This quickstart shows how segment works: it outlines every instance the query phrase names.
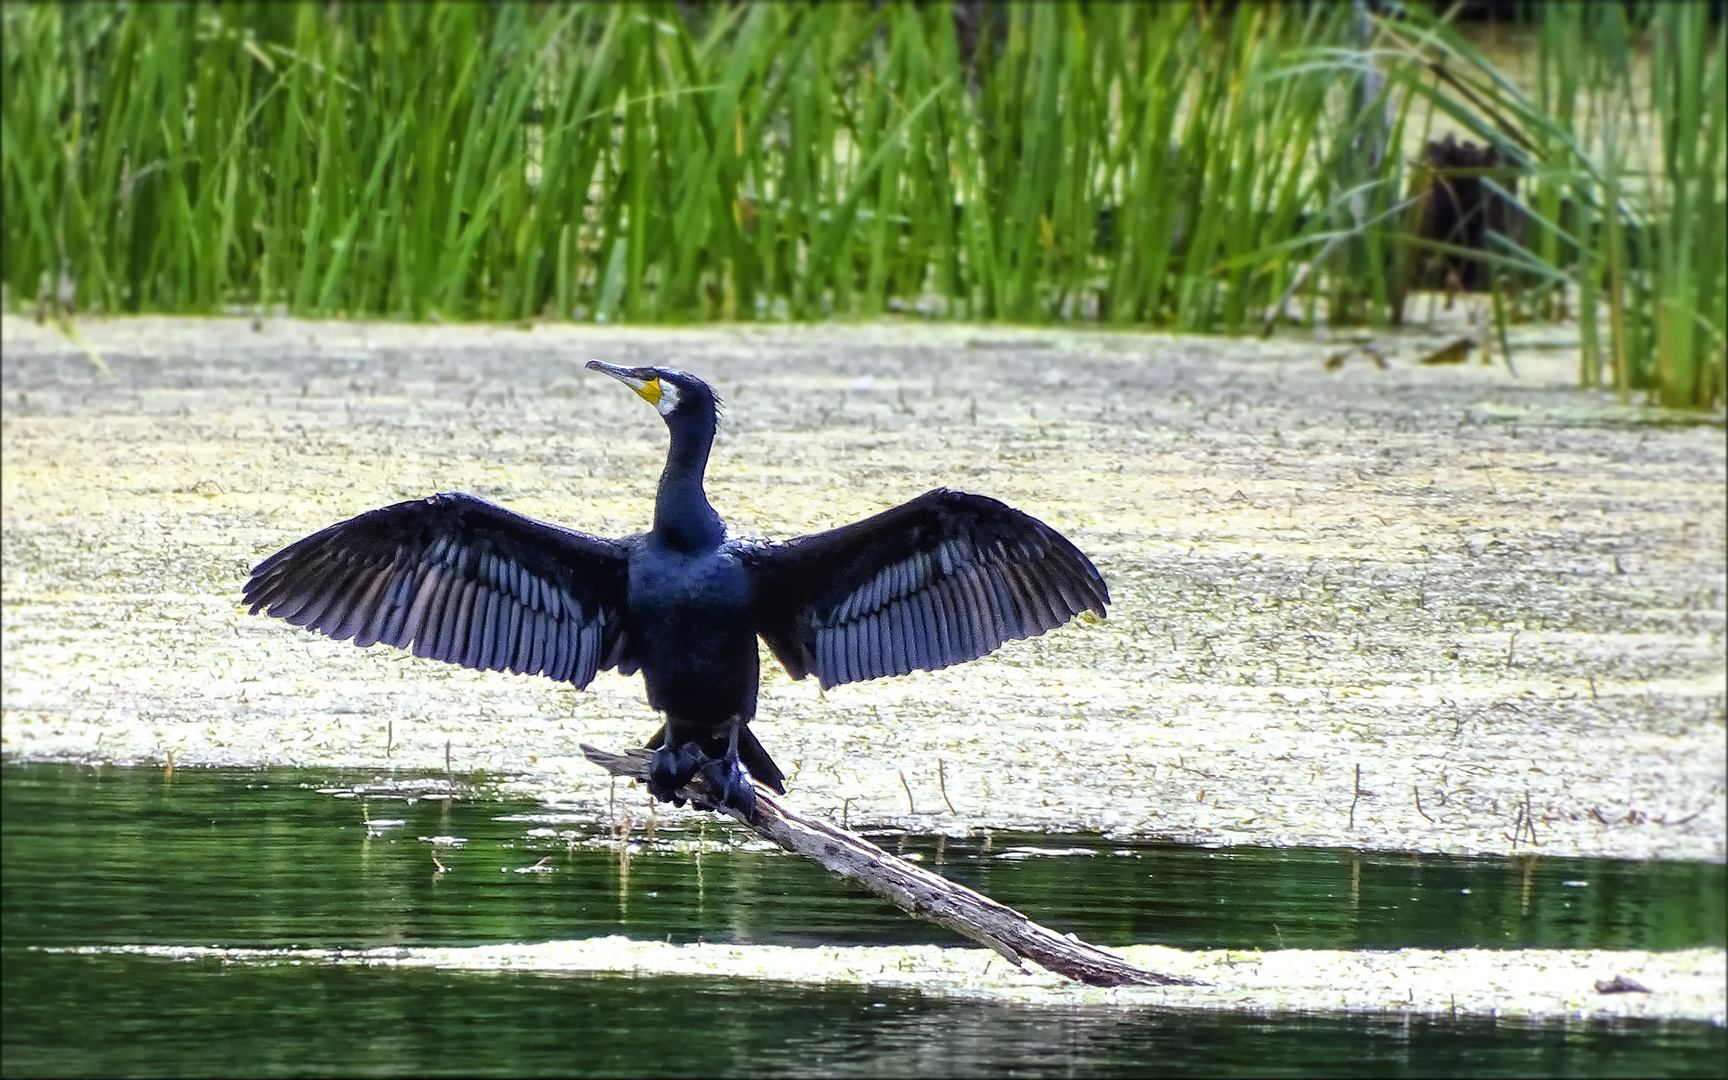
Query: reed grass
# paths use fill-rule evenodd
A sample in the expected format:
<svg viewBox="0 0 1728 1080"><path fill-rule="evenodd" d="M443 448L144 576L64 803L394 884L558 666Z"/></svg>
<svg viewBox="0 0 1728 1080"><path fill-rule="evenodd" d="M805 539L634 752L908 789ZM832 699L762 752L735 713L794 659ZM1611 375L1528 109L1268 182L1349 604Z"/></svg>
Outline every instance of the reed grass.
<svg viewBox="0 0 1728 1080"><path fill-rule="evenodd" d="M1728 184L1728 84L1724 84L1725 24L1710 25L1707 4L1657 5L1640 17L1623 6L1576 2L1542 5L1538 10L1538 75L1533 96L1522 92L1452 28L1416 13L1388 35L1410 58L1426 64L1433 78L1411 78L1410 89L1467 131L1503 150L1522 180L1523 236L1493 236L1505 286L1560 287L1575 300L1582 338L1580 382L1614 387L1624 399L1639 389L1666 406L1710 408L1724 401L1724 354L1728 325L1728 222L1725 189ZM1647 86L1638 86L1633 55L1649 50Z"/></svg>
<svg viewBox="0 0 1728 1080"><path fill-rule="evenodd" d="M1032 323L1077 320L1210 331L1257 330L1275 307L1338 324L1399 322L1420 176L1404 151L1416 103L1509 152L1528 181L1529 235L1497 238L1490 256L1511 285L1564 285L1577 302L1586 340L1583 380L1706 407L1723 399L1723 79L1721 27L1679 4L1631 21L1619 6L1542 7L1540 94L1525 98L1441 18L1418 11L1373 16L1351 6L995 5L191 5L10 3L4 7L4 249L0 272L10 302L106 311L210 312L254 307L310 315L679 322L867 316L890 311ZM1645 41L1653 51L1649 88L1633 87L1630 56ZM1643 122L1658 125L1658 156L1633 155Z"/></svg>

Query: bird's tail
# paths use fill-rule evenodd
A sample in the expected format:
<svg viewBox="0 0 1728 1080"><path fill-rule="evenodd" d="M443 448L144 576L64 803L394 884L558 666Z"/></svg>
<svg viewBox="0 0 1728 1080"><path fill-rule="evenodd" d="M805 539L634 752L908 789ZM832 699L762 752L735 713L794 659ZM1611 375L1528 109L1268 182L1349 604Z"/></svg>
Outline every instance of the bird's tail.
<svg viewBox="0 0 1728 1080"><path fill-rule="evenodd" d="M785 793L783 774L748 726L740 726L738 745L739 759L749 771L752 777L781 794Z"/></svg>

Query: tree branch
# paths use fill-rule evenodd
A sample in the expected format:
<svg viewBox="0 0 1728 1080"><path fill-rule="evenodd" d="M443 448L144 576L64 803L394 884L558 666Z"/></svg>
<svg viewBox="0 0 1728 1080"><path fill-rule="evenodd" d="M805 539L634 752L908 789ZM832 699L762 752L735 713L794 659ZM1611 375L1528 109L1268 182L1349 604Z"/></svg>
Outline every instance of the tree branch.
<svg viewBox="0 0 1728 1080"><path fill-rule="evenodd" d="M1057 974L1094 986L1143 985L1197 985L1196 980L1156 973L1134 967L1113 954L1068 935L1062 935L985 896L895 856L859 836L790 809L771 792L757 784L755 819L747 822L734 811L725 812L780 847L815 860L836 875L853 880L912 915L936 923L987 946L1019 967L1024 957ZM651 751L639 748L617 754L582 745L584 756L612 774L646 782ZM679 794L706 809L716 803L700 772Z"/></svg>

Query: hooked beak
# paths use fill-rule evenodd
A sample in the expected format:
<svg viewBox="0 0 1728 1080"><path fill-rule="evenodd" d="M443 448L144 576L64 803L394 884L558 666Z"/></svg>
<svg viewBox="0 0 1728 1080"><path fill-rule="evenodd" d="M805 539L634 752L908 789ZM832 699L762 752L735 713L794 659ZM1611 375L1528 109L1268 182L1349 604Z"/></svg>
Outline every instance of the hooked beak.
<svg viewBox="0 0 1728 1080"><path fill-rule="evenodd" d="M633 369L607 364L593 358L585 365L588 369L598 371L611 376L627 385L646 401L658 407L664 391L658 376L650 369L639 368Z"/></svg>

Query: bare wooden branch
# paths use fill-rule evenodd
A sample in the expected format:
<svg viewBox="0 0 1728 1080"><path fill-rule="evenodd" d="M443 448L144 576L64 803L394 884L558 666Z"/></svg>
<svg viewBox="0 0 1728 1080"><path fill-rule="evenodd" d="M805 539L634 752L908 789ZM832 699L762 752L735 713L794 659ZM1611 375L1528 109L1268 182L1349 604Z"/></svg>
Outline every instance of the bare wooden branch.
<svg viewBox="0 0 1728 1080"><path fill-rule="evenodd" d="M983 895L897 857L857 835L789 809L776 795L757 785L755 820L745 822L737 812L727 811L735 819L782 848L818 861L832 873L854 881L914 916L931 921L989 947L1019 967L1024 957L1057 974L1094 986L1143 985L1198 985L1196 980L1143 970L1100 948L1056 932ZM634 749L618 754L582 745L586 759L614 774L646 782L651 750ZM715 804L705 779L699 774L678 794L705 808Z"/></svg>

